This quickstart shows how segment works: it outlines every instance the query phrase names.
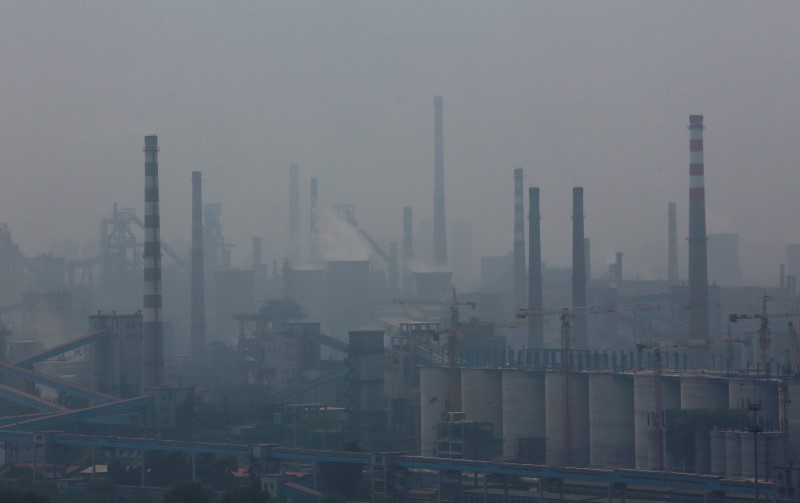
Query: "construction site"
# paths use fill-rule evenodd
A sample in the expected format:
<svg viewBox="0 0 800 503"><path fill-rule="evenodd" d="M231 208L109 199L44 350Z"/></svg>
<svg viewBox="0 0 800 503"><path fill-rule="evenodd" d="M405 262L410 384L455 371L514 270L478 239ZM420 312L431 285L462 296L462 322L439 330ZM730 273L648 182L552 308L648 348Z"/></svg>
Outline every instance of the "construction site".
<svg viewBox="0 0 800 503"><path fill-rule="evenodd" d="M523 168L508 169L508 255L481 258L481 286L462 290L448 252L445 195L443 99L433 100L433 254L422 258L414 249L415 208L397 208L397 236L385 243L359 224L353 204L321 205L317 177L309 178L307 226L301 222L300 166L289 165L287 255L264 258L263 237L252 237L252 268L232 268L231 244L224 236L222 203L203 204L203 173L194 171L185 192L191 208L191 249L172 249L160 229L158 136L144 137L144 211L114 206L100 221L101 254L75 261L49 254L28 257L15 243L8 225L0 226L0 412L0 437L5 468L69 491L82 491L95 478L113 476L119 492L160 491L153 453L188 463L192 479L207 484L197 466L211 459L228 459L230 484L255 481L272 496L294 501L320 501L329 491L374 501L588 501L800 501L800 340L797 335L800 245L788 245L785 263L775 264L775 285L743 286L735 234L707 234L704 180L703 115L689 116L689 197L679 193L664 211L665 280L639 280L623 273L623 252L617 252L607 270L592 273L583 186L572 188L571 241L571 268L543 264L539 187L525 189ZM678 261L678 208L688 208L688 277L681 277ZM334 466L353 476L330 477Z"/></svg>

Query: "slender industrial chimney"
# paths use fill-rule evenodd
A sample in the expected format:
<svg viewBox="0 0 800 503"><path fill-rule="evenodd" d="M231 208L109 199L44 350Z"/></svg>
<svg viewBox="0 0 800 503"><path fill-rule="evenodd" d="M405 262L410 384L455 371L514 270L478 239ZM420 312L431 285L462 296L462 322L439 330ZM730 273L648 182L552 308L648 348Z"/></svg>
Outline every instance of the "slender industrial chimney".
<svg viewBox="0 0 800 503"><path fill-rule="evenodd" d="M521 308L527 305L525 254L524 231L524 214L523 191L523 172L522 168L514 168L514 204L513 208L514 214L513 229L514 233L513 250L513 270L514 276L513 280L514 290L515 309Z"/></svg>
<svg viewBox="0 0 800 503"><path fill-rule="evenodd" d="M443 266L447 264L447 253L445 203L444 170L443 143L443 119L442 100L441 96L434 97L435 141L434 192L434 224L433 226L434 264L438 266Z"/></svg>
<svg viewBox="0 0 800 503"><path fill-rule="evenodd" d="M709 333L707 246L704 182L703 115L690 115L690 140L689 239L689 339L708 339Z"/></svg>
<svg viewBox="0 0 800 503"><path fill-rule="evenodd" d="M205 284L204 248L202 190L201 171L192 171L192 232L191 255L191 320L190 337L192 354L196 355L205 348L206 342Z"/></svg>
<svg viewBox="0 0 800 503"><path fill-rule="evenodd" d="M414 295L413 275L411 269L411 262L413 258L413 232L412 207L403 207L403 249L402 253L403 273L403 289L405 295Z"/></svg>
<svg viewBox="0 0 800 503"><path fill-rule="evenodd" d="M541 255L539 188L529 187L529 251L528 262L529 266L528 289L528 309L532 313L543 308L542 270ZM527 344L529 349L540 349L544 348L543 333L543 318L539 316L528 316L528 339Z"/></svg>
<svg viewBox="0 0 800 503"><path fill-rule="evenodd" d="M668 204L668 282L675 285L678 281L678 256L677 233L677 226L676 203L672 202Z"/></svg>
<svg viewBox="0 0 800 503"><path fill-rule="evenodd" d="M583 187L573 187L573 212L572 275L572 307L582 308L587 305L587 284L585 271L584 238ZM587 324L586 313L581 309L573 314L572 328L573 346L576 349L587 349Z"/></svg>
<svg viewBox="0 0 800 503"><path fill-rule="evenodd" d="M289 216L290 238L290 250L289 257L293 264L300 261L300 207L299 184L299 169L296 163L290 164L290 203Z"/></svg>
<svg viewBox="0 0 800 503"><path fill-rule="evenodd" d="M318 199L317 178L313 176L310 180L310 233L311 237L310 260L312 263L320 261L318 247Z"/></svg>
<svg viewBox="0 0 800 503"><path fill-rule="evenodd" d="M142 358L142 389L160 386L162 382L163 366L163 335L162 316L161 265L158 166L157 156L159 151L157 136L145 136L145 197L144 226L143 279L143 335Z"/></svg>
<svg viewBox="0 0 800 503"><path fill-rule="evenodd" d="M591 246L589 238L585 238L584 243L584 256L585 270L585 274L587 281L591 281L592 276L591 271Z"/></svg>
<svg viewBox="0 0 800 503"><path fill-rule="evenodd" d="M623 252L615 252L615 265L614 270L615 276L615 280L617 288L621 288L623 280L622 269L623 263L622 265Z"/></svg>

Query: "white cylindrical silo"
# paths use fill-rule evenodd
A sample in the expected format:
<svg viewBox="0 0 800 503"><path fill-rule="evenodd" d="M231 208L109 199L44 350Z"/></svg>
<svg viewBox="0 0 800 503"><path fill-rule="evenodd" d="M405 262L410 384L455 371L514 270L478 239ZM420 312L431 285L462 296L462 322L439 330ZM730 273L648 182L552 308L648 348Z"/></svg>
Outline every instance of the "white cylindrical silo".
<svg viewBox="0 0 800 503"><path fill-rule="evenodd" d="M753 460L757 460L758 468L759 478L763 479L765 474L765 468L766 438L764 434L755 435L749 432L740 432L741 442L742 476L750 478L754 477L755 464ZM755 438L757 438L757 449L758 453L756 458L754 443Z"/></svg>
<svg viewBox="0 0 800 503"><path fill-rule="evenodd" d="M717 430L712 430L710 433L710 473L716 475L725 475L726 471L726 437L724 432Z"/></svg>
<svg viewBox="0 0 800 503"><path fill-rule="evenodd" d="M788 448L789 460L794 460L795 463L800 463L800 383L795 382L787 383L787 389L788 401L787 405L788 439Z"/></svg>
<svg viewBox="0 0 800 503"><path fill-rule="evenodd" d="M741 477L742 473L742 453L741 434L737 431L725 431L725 440L726 444L725 451L726 455L725 462L725 473L726 477Z"/></svg>
<svg viewBox="0 0 800 503"><path fill-rule="evenodd" d="M503 455L505 459L514 459L518 457L519 438L530 438L545 437L545 378L543 372L533 372L521 370L509 370L502 373L503 434L504 436Z"/></svg>
<svg viewBox="0 0 800 503"><path fill-rule="evenodd" d="M466 420L479 421L487 421L493 423L493 438L502 440L503 436L502 377L502 371L496 369L462 368L461 373L461 396L462 410L466 415Z"/></svg>
<svg viewBox="0 0 800 503"><path fill-rule="evenodd" d="M655 378L652 374L639 373L634 376L634 428L636 469L656 469L651 464L650 457L654 458L656 453L650 453L650 445L648 439L648 427L652 426L652 417L656 407ZM680 409L680 378L664 374L661 378L661 398L663 411Z"/></svg>
<svg viewBox="0 0 800 503"><path fill-rule="evenodd" d="M565 423L564 414L563 374L559 372L547 372L545 376L545 403L547 444L546 451L548 465L559 466L565 466L564 427ZM587 374L573 372L570 376L572 404L571 411L572 452L570 466L589 466L588 379Z"/></svg>
<svg viewBox="0 0 800 503"><path fill-rule="evenodd" d="M695 473L710 473L710 431L703 429L696 429L693 431L694 445L694 469Z"/></svg>
<svg viewBox="0 0 800 503"><path fill-rule="evenodd" d="M435 427L446 411L446 404L448 393L449 373L448 369L439 367L422 367L420 371L420 452L422 456L434 456L436 437Z"/></svg>
<svg viewBox="0 0 800 503"><path fill-rule="evenodd" d="M634 436L630 434L634 429L634 400L633 375L597 373L589 375L589 417L590 465L614 468L635 468L635 447Z"/></svg>
<svg viewBox="0 0 800 503"><path fill-rule="evenodd" d="M718 378L699 376L686 376L681 378L681 410L704 409L720 410L728 408L728 385L726 380Z"/></svg>

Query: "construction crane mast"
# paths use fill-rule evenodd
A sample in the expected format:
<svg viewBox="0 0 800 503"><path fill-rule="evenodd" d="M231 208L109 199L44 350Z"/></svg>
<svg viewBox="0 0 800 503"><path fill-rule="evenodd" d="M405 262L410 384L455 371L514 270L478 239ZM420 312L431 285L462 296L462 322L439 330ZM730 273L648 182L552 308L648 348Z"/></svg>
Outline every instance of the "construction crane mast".
<svg viewBox="0 0 800 503"><path fill-rule="evenodd" d="M760 313L748 314L729 314L729 323L735 323L739 320L748 319L760 319L760 324L758 334L758 341L760 349L760 362L764 367L769 359L769 351L771 343L771 338L769 324L769 318L774 318L797 317L798 313L794 312L790 313L784 313L768 314L767 309L767 301L773 298L765 294L762 299L762 307ZM794 326L790 324L790 334Z"/></svg>
<svg viewBox="0 0 800 503"><path fill-rule="evenodd" d="M477 302L462 302L458 301L455 287L453 287L451 301L437 300L403 299L395 299L393 303L405 305L449 305L450 313L450 327L448 331L448 339L447 343L448 351L448 364L449 374L447 408L447 412L460 412L461 406L459 364L459 336L460 332L459 323L459 307L464 305L469 306L473 309L477 307Z"/></svg>

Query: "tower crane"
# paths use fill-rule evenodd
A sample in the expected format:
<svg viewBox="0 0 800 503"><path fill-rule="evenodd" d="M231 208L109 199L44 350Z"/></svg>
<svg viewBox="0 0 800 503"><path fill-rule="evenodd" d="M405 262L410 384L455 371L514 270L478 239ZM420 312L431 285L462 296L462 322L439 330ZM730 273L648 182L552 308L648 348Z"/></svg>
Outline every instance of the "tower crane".
<svg viewBox="0 0 800 503"><path fill-rule="evenodd" d="M762 365L766 365L769 358L769 350L771 343L771 338L769 324L769 318L774 318L797 317L798 313L792 312L768 314L767 309L767 301L773 298L765 294L762 299L762 307L760 313L748 314L738 314L734 313L729 315L729 319L730 323L735 323L739 320L748 319L760 319L760 326L758 332L758 341L760 349L760 360ZM790 334L794 326L790 325ZM797 343L793 340L793 346Z"/></svg>
<svg viewBox="0 0 800 503"><path fill-rule="evenodd" d="M451 301L441 300L435 299L431 300L417 299L395 299L393 303L404 305L439 305L443 306L448 305L450 312L450 327L448 331L448 358L449 378L448 389L447 412L460 412L461 407L460 386L460 378L458 370L459 352L459 306L465 305L475 309L478 303L474 302L462 302L458 301L455 287L453 287Z"/></svg>
<svg viewBox="0 0 800 503"><path fill-rule="evenodd" d="M564 466L571 466L572 462L572 415L571 382L570 376L571 364L571 345L572 341L571 330L571 314L568 308L563 308L561 315L561 334L562 366L562 382L563 408L564 422L563 427L564 437L563 441L564 447Z"/></svg>

